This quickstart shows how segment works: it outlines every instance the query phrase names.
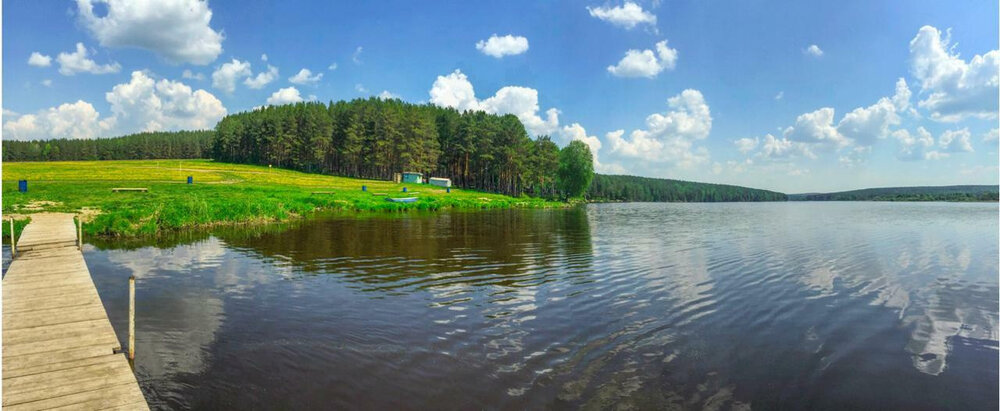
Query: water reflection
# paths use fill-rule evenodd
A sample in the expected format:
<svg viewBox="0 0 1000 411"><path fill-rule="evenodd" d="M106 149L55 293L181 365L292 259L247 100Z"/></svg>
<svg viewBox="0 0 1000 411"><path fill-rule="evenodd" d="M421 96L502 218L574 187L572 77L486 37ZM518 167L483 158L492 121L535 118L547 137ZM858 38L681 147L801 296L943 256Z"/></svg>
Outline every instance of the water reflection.
<svg viewBox="0 0 1000 411"><path fill-rule="evenodd" d="M87 258L109 311L124 312L124 279L133 272L140 277L139 348L139 377L154 405L169 408L383 408L775 408L788 407L997 408L997 204L788 204L611 204L571 210L446 213L427 215L341 217L303 222L284 227L225 230L168 240L166 247L105 244L87 248ZM123 316L112 315L117 330L125 329Z"/></svg>

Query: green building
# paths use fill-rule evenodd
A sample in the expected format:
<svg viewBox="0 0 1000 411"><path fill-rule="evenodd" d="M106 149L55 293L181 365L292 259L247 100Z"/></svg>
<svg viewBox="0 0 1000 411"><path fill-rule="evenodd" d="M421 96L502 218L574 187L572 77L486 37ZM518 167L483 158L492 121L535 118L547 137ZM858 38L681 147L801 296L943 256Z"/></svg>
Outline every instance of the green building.
<svg viewBox="0 0 1000 411"><path fill-rule="evenodd" d="M406 183L423 184L423 177L422 173L412 172L404 172L402 176L402 182Z"/></svg>

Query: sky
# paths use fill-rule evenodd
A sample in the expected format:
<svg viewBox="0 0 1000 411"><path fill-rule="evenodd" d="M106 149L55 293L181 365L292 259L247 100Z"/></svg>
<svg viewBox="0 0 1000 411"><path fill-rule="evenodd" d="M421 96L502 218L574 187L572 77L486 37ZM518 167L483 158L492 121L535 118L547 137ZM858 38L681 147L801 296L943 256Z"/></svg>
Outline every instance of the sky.
<svg viewBox="0 0 1000 411"><path fill-rule="evenodd" d="M998 183L998 113L1000 62L997 1L818 2L749 0L725 2L655 0L508 2L284 2L256 3L184 0L80 0L2 3L2 131L4 139L95 138L145 131L213 128L221 117L265 105L314 100L325 102L373 96L519 116L531 136L550 135L560 146L581 139L593 149L597 172L744 185L793 193L835 191L870 187Z"/></svg>

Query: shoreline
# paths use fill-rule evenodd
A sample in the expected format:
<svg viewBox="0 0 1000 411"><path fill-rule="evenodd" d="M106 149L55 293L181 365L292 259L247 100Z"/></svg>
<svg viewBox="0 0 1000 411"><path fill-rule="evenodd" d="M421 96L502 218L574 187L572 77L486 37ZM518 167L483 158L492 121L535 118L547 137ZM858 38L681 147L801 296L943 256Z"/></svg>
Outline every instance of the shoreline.
<svg viewBox="0 0 1000 411"><path fill-rule="evenodd" d="M357 179L239 164L219 163L208 160L128 160L120 161L44 162L3 163L3 215L26 215L47 211L85 214L84 235L114 238L155 236L161 233L228 226L257 225L297 220L317 214L343 212L395 213L417 211L571 207L575 202L560 202L524 196L518 197L454 188L450 190L427 184L399 184L384 181ZM418 197L415 203L403 203L386 201L386 197ZM19 179L28 179L28 193L20 193L16 184ZM142 192L113 192L122 187L146 189ZM193 177L193 184L185 184L188 177Z"/></svg>

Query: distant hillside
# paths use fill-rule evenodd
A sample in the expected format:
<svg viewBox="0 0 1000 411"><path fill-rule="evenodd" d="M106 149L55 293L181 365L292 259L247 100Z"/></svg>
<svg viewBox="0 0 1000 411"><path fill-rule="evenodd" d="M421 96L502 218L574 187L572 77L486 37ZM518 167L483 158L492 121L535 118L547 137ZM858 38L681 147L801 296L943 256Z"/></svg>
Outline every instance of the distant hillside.
<svg viewBox="0 0 1000 411"><path fill-rule="evenodd" d="M1000 186L994 185L960 185L956 186L893 187L865 189L830 193L793 194L788 196L789 201L998 201L998 193L1000 193Z"/></svg>
<svg viewBox="0 0 1000 411"><path fill-rule="evenodd" d="M610 175L596 174L586 195L587 200L599 202L606 201L641 202L729 202L752 201L787 201L787 195L783 193L737 186L693 182L622 175Z"/></svg>

